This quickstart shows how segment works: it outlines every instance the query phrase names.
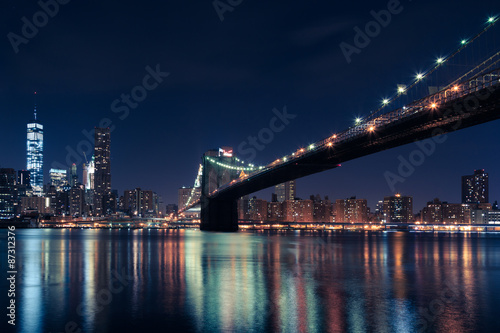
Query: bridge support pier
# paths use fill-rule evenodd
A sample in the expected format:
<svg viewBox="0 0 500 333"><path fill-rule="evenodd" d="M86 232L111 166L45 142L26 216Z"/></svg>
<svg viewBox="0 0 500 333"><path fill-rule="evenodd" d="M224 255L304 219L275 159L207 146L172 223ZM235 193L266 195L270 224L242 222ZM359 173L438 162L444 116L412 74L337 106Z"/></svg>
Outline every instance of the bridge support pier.
<svg viewBox="0 0 500 333"><path fill-rule="evenodd" d="M229 200L218 199L214 198L212 199L202 195L200 204L201 206L201 224L200 229L204 231L233 232L238 231L238 220L237 201L229 199Z"/></svg>

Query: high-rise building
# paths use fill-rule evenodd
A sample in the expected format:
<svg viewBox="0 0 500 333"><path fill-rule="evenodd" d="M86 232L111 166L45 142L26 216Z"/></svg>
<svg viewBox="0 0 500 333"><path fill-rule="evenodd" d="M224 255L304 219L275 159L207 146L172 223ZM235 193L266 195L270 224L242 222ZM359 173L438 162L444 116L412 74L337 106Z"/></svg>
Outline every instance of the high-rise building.
<svg viewBox="0 0 500 333"><path fill-rule="evenodd" d="M287 200L283 202L283 221L288 222L313 222L313 211L314 209L312 200Z"/></svg>
<svg viewBox="0 0 500 333"><path fill-rule="evenodd" d="M84 168L83 175L83 184L86 190L92 190L94 189L94 185L95 165L95 160L93 155L91 159L90 163L84 164L83 170Z"/></svg>
<svg viewBox="0 0 500 333"><path fill-rule="evenodd" d="M423 208L421 216L421 222L428 224L470 224L470 216L471 210L477 206L473 204L457 204L442 202L438 199L434 199L432 202L428 202L426 207Z"/></svg>
<svg viewBox="0 0 500 333"><path fill-rule="evenodd" d="M295 180L294 180L279 184L275 186L275 194L277 195L277 199L279 202L283 202L287 200L295 200L296 194L296 185Z"/></svg>
<svg viewBox="0 0 500 333"><path fill-rule="evenodd" d="M336 222L351 223L366 223L368 220L367 199L357 199L356 197L352 197L347 199L342 199L336 200Z"/></svg>
<svg viewBox="0 0 500 333"><path fill-rule="evenodd" d="M259 199L254 196L254 197L249 200L248 203L248 215L250 220L259 221L265 221L267 220L268 212L268 208L267 201L262 199Z"/></svg>
<svg viewBox="0 0 500 333"><path fill-rule="evenodd" d="M34 119L27 124L27 169L30 173L31 180L30 181L35 196L43 196L43 187L44 183L43 176L43 125L37 120L37 108L35 103L34 114Z"/></svg>
<svg viewBox="0 0 500 333"><path fill-rule="evenodd" d="M139 188L132 190L128 190L124 191L122 207L123 211L133 216L150 217L154 217L158 214L159 210L159 199L157 193L150 190L142 190Z"/></svg>
<svg viewBox="0 0 500 333"><path fill-rule="evenodd" d="M489 181L488 172L487 174L483 168L479 170L475 170L473 175L462 176L462 203L468 204L470 203L474 204L485 203L489 203Z"/></svg>
<svg viewBox="0 0 500 333"><path fill-rule="evenodd" d="M246 195L238 199L237 204L238 216L238 220L248 220L249 218L248 210L249 204L249 197L250 196Z"/></svg>
<svg viewBox="0 0 500 333"><path fill-rule="evenodd" d="M332 206L330 201L327 196L326 196L324 200L323 201L319 195L319 194L315 196L311 195L311 197L310 197L313 202L313 207L314 221L317 222L332 222L331 215L331 210Z"/></svg>
<svg viewBox="0 0 500 333"><path fill-rule="evenodd" d="M0 171L0 219L9 219L14 217L15 213L16 189L15 190L16 180L16 173L14 169L8 168L2 168Z"/></svg>
<svg viewBox="0 0 500 333"><path fill-rule="evenodd" d="M96 216L102 216L109 213L111 194L111 172L110 149L110 128L95 128L95 136L94 134L95 141L94 156L95 162L94 185L94 211Z"/></svg>
<svg viewBox="0 0 500 333"><path fill-rule="evenodd" d="M70 215L74 217L80 217L83 215L84 205L84 193L85 193L82 187L78 186L73 186L70 191L69 195L70 205Z"/></svg>
<svg viewBox="0 0 500 333"><path fill-rule="evenodd" d="M30 172L27 170L18 170L17 183L19 185L26 185L24 186L29 187L31 186L30 179Z"/></svg>
<svg viewBox="0 0 500 333"><path fill-rule="evenodd" d="M51 185L55 187L57 191L62 191L64 186L68 185L67 178L67 171L62 169L50 169L49 173L50 177Z"/></svg>
<svg viewBox="0 0 500 333"><path fill-rule="evenodd" d="M388 223L410 223L413 219L413 198L409 196L402 196L401 194L397 194L393 196L389 196L384 198L383 215L383 222Z"/></svg>
<svg viewBox="0 0 500 333"><path fill-rule="evenodd" d="M70 177L69 182L71 187L76 186L78 182L77 167L75 163L73 163L70 170Z"/></svg>

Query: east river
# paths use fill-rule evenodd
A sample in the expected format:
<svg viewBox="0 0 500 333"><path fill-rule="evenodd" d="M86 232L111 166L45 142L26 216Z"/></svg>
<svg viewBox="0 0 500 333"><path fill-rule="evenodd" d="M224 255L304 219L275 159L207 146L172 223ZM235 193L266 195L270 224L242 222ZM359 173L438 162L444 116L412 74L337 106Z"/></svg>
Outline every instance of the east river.
<svg viewBox="0 0 500 333"><path fill-rule="evenodd" d="M500 332L500 234L468 233L356 232L341 231L321 232L290 231L286 232L247 231L235 233L211 233L192 230L141 230L19 229L15 231L15 297L9 297L7 229L0 231L0 259L3 278L0 284L2 307L0 332ZM15 326L9 324L8 309L11 299L15 300Z"/></svg>

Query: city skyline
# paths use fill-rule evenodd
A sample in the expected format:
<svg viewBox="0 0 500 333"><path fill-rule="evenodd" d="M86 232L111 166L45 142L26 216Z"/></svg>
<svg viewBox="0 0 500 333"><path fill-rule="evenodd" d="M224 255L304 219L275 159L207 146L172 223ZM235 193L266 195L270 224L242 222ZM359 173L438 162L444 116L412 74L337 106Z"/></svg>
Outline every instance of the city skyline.
<svg viewBox="0 0 500 333"><path fill-rule="evenodd" d="M104 164L99 179L101 179L96 186L99 192L101 197L106 193L110 195L112 190L116 189L111 187L110 162L111 155L110 148L110 132L108 127L107 129L95 127L94 132L94 141L99 142L92 147L91 164L93 167L95 156L104 150L107 157L101 158L99 164ZM292 197L308 197L308 194L300 195L296 194L296 181L307 180L310 176L303 179L299 179L275 186L269 188L255 193L260 198L264 200L268 200L267 195L271 200L274 193L278 196L278 201L282 201L285 196L290 197L286 200L293 200ZM49 171L49 176L41 179L50 179L41 186L42 190L46 184L53 184L54 186L51 173L52 171L61 173L64 170L65 175L64 178L70 186L75 185L77 181L85 186L87 170L85 166L89 164L83 163L79 169L74 162L72 165L65 169L59 170L52 168ZM37 140L41 141L42 152L41 156L43 157L43 126L37 118L37 106L35 103L34 110L34 118L28 122L28 143L27 166L30 162L30 154L33 150L30 138L30 134L34 128L42 134L35 133L31 135L41 135L41 140L39 138ZM464 187L467 179L477 179L478 174L482 177L485 177L488 184L488 172L483 176L484 169L474 169L474 174L470 176L464 175L461 176L461 189L460 196L461 200L452 200L444 199L445 202L460 202L464 203L473 202L464 199L466 195ZM388 194L379 193L379 198L375 200L368 200L367 206L374 211L377 203L380 199L386 197ZM433 198L432 193L430 198L418 200L426 203L416 207L417 211L421 211L419 207L425 208L427 203L437 198L442 199L441 197L435 195ZM488 202L493 203L500 199L494 199L489 202L489 189L487 186L485 198L483 193L483 200L477 202ZM175 188L177 199L171 202L162 201L166 204L180 203L177 191ZM310 192L316 194L329 196L329 194L314 192ZM182 186L179 188L185 188L191 191L192 187ZM38 161L40 154L37 150L35 154ZM127 189L122 190L118 190L118 193L125 193ZM497 188L493 185L493 192L498 192ZM412 192L403 194L413 197ZM36 192L34 187L34 195L40 195L40 192ZM401 195L402 192L397 191L394 195ZM321 177L321 174L312 176L313 177ZM138 184L134 188L138 188L142 186ZM456 197L457 193L453 193L452 196ZM353 193L354 196L359 196L359 194ZM22 169L14 169L20 172ZM33 182L33 178L30 174L31 178L31 182ZM186 195L186 199L190 197L190 195ZM37 141L36 145L41 145ZM43 170L43 165L39 168ZM474 194L478 196L481 194ZM97 206L96 202L93 203ZM92 176L92 182L94 181Z"/></svg>
<svg viewBox="0 0 500 333"><path fill-rule="evenodd" d="M201 68L192 57L181 58L178 51L169 57L167 47L155 48L155 40L161 40L185 54L194 54L196 50L160 34L139 15L133 17L140 23L135 28L144 38L136 41L145 52L139 53L129 48L127 43L118 42L119 48L131 51L117 58L113 50L99 64L90 60L97 55L86 43L85 33L75 30L74 22L80 22L76 8L84 9L89 5L72 3L60 8L60 13L32 40L14 53L10 44L4 43L3 64L17 64L6 70L6 79L14 84L2 103L3 110L16 110L7 114L0 130L12 140L0 149L2 167L24 168L22 128L30 116L33 104L28 97L34 90L39 91L38 106L44 125L45 178L51 167L76 163L81 177L84 158L79 151L91 151L91 132L94 127L108 124L113 130L112 174L114 187L120 192L138 187L156 190L167 204L177 202L177 188L192 185L202 153L210 148L228 145L236 147L268 125L275 109L282 110L285 104L289 113L297 116L261 151L257 151L254 163L264 164L351 125L354 118L370 111L386 93L434 60L435 55L446 54L461 37L471 35L483 26L485 17L495 13L498 5L492 1L482 8L451 8L453 18L445 28L439 24L439 10L451 10L443 4L403 3L403 11L392 19L402 25L400 31L390 25L360 53L352 56L352 63L347 64L338 43L352 39L354 26L362 26L371 19L370 10L382 10L386 4L361 4L365 11L352 4L341 4L346 15L340 20L332 14L332 4L306 9L294 4L286 4L290 18L279 18L283 24L272 38L264 34L266 26L273 25L272 10L279 10L284 4L274 4L260 14L264 25L255 32L237 18L256 10L255 5L245 3L221 22L211 6L206 7L200 22L208 27L207 32L199 37L189 31L183 22L165 22L164 28L178 27L183 38L207 38L208 47L200 50L210 60ZM451 134L426 161L392 191L384 177L386 171L395 172L401 162L399 157L406 159L419 146L412 144L346 163L339 169L297 180L298 196L306 197L313 192L343 199L355 195L366 198L371 209L383 197L397 192L414 196L416 207L422 207L435 197L451 202L460 202L460 177L482 167L491 173L491 202L500 197L495 170L499 162L495 137L497 121ZM69 62L82 64L77 75L81 80L72 81L64 76L67 63L51 76L27 55L40 51L42 60L57 56L58 48L40 50L40 44L66 40L61 26L67 27L81 43L68 56ZM35 4L14 9L6 23L11 28L23 25L19 18L41 9ZM223 67L214 50L234 52L233 44L256 48L251 54L238 53ZM143 81L151 88L143 101L122 102L121 94L140 93ZM118 9L99 3L102 13L117 12L128 18L133 10L143 10L130 4ZM284 54L303 54L278 66L272 76L263 72L275 65ZM89 27L90 31L116 31L101 18L95 18L96 27ZM397 55L384 53L394 38L404 43ZM424 12L431 23L418 31L410 28ZM214 81L209 74L222 71L229 77L227 82ZM186 4L175 4L168 11L190 13ZM124 28L123 34L134 33L120 19L117 28ZM269 58L260 57L266 50L277 51ZM295 69L297 59L302 59L304 71ZM18 63L26 64L26 70L17 75ZM385 54L382 66L372 56ZM105 35L94 34L97 41L105 42ZM443 34L428 34L438 29L445 29ZM300 14L303 18L298 24L292 19ZM207 37L220 32L223 38ZM240 33L249 38L241 43ZM81 58L86 52L91 54L90 58ZM366 78L350 81L345 78ZM200 96L199 101L188 96Z"/></svg>

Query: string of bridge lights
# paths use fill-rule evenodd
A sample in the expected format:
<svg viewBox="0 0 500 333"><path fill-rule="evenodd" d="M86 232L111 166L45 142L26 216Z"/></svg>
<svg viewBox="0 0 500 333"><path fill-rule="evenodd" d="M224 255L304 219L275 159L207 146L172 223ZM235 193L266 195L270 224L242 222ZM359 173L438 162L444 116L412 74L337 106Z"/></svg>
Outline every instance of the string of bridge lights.
<svg viewBox="0 0 500 333"><path fill-rule="evenodd" d="M200 188L201 186L201 179L203 171L203 166L201 163L199 166L197 177L196 177L194 185L190 193L190 197L188 199L186 203L186 206L190 205L191 202L195 194L196 190L196 188Z"/></svg>
<svg viewBox="0 0 500 333"><path fill-rule="evenodd" d="M219 162L212 158L207 156L206 158L212 163L225 168L227 169L241 171L254 171L261 170L265 168L264 166L255 166L252 164L248 164L248 167L231 165ZM244 163L246 163L238 159L236 159L239 162Z"/></svg>
<svg viewBox="0 0 500 333"><path fill-rule="evenodd" d="M431 67L428 71L416 73L413 81L409 85L403 86L398 86L396 94L389 98L382 98L380 107L369 115L362 118L360 117L355 118L355 125L361 124L366 117L372 116L378 113L387 106L396 100L402 95L404 94L442 66L465 48L474 42L478 38L493 26L499 20L499 16L493 16L488 18L486 22L487 25L478 33L470 39L462 39L460 42L460 46L454 52L447 56L437 58L433 67Z"/></svg>

